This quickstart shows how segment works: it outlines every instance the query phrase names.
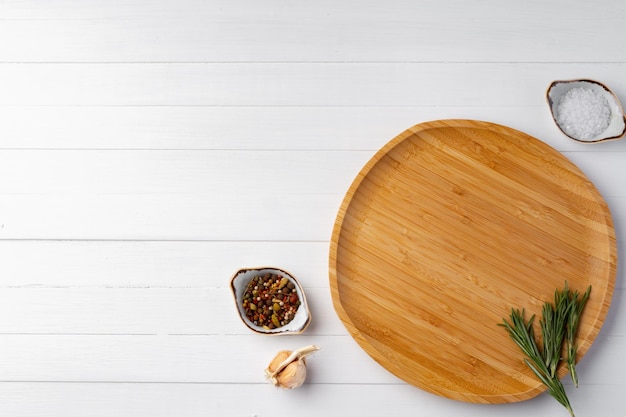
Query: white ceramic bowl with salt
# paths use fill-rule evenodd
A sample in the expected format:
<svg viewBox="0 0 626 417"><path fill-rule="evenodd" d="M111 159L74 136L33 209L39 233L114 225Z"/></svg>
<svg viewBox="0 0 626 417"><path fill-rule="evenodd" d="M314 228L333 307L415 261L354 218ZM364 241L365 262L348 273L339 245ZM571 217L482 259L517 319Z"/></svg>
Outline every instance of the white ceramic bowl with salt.
<svg viewBox="0 0 626 417"><path fill-rule="evenodd" d="M626 123L623 109L617 97L608 87L597 81L586 79L553 81L547 91L547 99L553 119L561 131L568 137L579 142L594 143L622 138L626 133Z"/></svg>

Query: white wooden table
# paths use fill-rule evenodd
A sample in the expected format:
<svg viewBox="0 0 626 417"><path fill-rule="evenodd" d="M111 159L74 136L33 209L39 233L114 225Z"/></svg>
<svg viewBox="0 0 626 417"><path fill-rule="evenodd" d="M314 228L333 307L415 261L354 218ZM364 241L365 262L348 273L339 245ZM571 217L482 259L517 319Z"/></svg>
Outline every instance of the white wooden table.
<svg viewBox="0 0 626 417"><path fill-rule="evenodd" d="M0 416L85 417L89 416L261 416L378 415L514 417L533 415L567 416L566 411L547 395L509 405L476 405L444 399L403 383L371 360L349 336L333 310L328 285L328 253L331 230L340 203L352 179L371 156L390 139L413 124L433 119L470 118L504 124L542 139L574 161L598 187L612 211L622 259L626 227L626 140L596 145L577 144L563 137L550 118L544 93L551 80L587 77L603 81L626 101L626 3L618 0L578 1L380 1L89 0L0 0ZM238 267L280 266L294 273L305 286L314 320L304 335L268 338L252 334L238 321L227 283ZM576 391L565 381L578 417L625 416L623 396L626 391L626 294L620 265L611 311L597 341L579 365L581 387ZM264 380L263 369L276 351L315 343L323 348L310 362L308 383L296 391L278 391Z"/></svg>

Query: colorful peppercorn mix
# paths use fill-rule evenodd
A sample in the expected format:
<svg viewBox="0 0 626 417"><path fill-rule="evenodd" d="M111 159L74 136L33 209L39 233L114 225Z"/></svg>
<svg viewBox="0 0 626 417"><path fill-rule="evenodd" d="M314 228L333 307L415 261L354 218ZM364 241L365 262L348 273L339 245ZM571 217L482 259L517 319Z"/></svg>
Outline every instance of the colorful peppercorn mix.
<svg viewBox="0 0 626 417"><path fill-rule="evenodd" d="M295 285L289 278L276 274L265 273L265 275L253 277L247 286L243 296L243 307L247 318L255 325L262 327L267 330L278 328L283 326L290 322L295 316L297 310L301 303L298 296Z"/></svg>

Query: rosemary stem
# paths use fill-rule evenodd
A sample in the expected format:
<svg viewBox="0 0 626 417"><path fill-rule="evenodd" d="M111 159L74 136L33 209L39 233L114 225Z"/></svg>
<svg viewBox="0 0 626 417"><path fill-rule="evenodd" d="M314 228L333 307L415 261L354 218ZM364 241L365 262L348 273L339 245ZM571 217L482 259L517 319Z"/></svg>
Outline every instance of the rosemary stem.
<svg viewBox="0 0 626 417"><path fill-rule="evenodd" d="M556 290L554 296L554 304L548 302L544 303L542 310L542 317L539 324L541 331L542 340L541 349L535 336L533 324L535 316L531 316L529 320L525 319L525 309L512 309L509 317L510 322L505 319L499 325L505 328L511 338L515 342L525 355L524 361L537 377L547 388L547 393L567 409L571 417L575 416L564 387L558 376L558 370L561 363L565 361L575 386L578 387L578 378L575 367L577 347L576 340L581 315L591 290L591 285L580 299L577 291L570 291L566 280L563 291ZM566 355L564 359L561 354L565 348Z"/></svg>

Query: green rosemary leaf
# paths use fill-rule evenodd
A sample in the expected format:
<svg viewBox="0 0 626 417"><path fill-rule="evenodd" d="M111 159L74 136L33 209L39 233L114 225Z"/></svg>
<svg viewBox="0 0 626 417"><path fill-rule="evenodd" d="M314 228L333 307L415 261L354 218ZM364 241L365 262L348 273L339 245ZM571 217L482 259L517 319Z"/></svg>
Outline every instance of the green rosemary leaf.
<svg viewBox="0 0 626 417"><path fill-rule="evenodd" d="M512 309L510 316L511 324L504 320L501 326L505 327L513 340L520 348L525 355L534 360L534 358L540 357L539 349L535 341L532 324L535 318L534 314L526 323L525 318L525 311ZM537 365L544 368L543 360Z"/></svg>
<svg viewBox="0 0 626 417"><path fill-rule="evenodd" d="M536 368L532 364L528 359L525 359L525 362L533 372L541 381L548 389L548 394L554 398L569 411L571 416L574 416L573 410L570 403L566 393L563 385L559 379L550 377L541 372Z"/></svg>
<svg viewBox="0 0 626 417"><path fill-rule="evenodd" d="M529 359L525 358L524 361L527 365L540 380L545 385L549 388L551 384L551 380L548 375L538 369L532 363Z"/></svg>
<svg viewBox="0 0 626 417"><path fill-rule="evenodd" d="M566 324L568 319L570 307L569 289L566 282L565 287L563 291L555 291L554 300L554 305L548 302L544 303L542 313L542 318L540 325L542 331L543 349L543 356L550 373L551 378L556 376L558 366L561 360L562 345L566 334Z"/></svg>
<svg viewBox="0 0 626 417"><path fill-rule="evenodd" d="M567 345L566 349L567 353L567 364L570 375L575 387L578 387L578 377L575 365L576 364L577 348L576 339L580 322L580 318L589 297L591 290L591 286L589 286L586 291L579 300L579 295L578 291L575 291L569 295L568 300L569 308L567 326Z"/></svg>

